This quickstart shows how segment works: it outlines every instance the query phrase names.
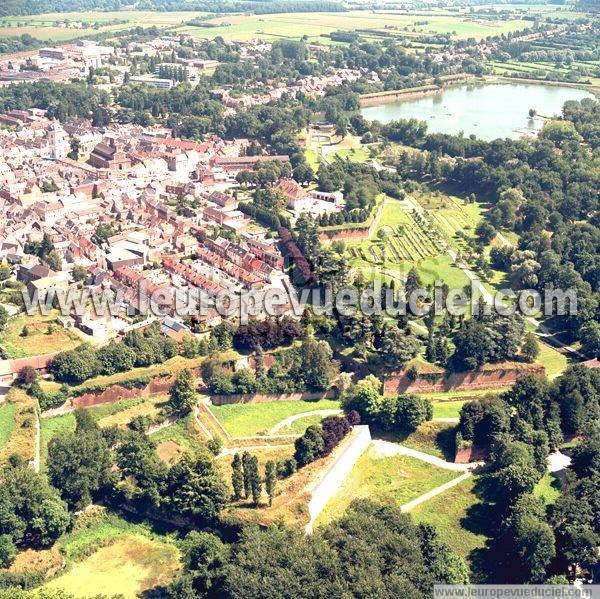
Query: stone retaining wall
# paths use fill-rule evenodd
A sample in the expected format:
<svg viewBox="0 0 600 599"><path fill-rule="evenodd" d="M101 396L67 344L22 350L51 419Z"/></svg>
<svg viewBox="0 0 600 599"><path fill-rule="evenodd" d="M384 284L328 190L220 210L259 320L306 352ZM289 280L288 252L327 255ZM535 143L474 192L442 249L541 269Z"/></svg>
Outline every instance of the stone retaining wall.
<svg viewBox="0 0 600 599"><path fill-rule="evenodd" d="M355 464L371 443L371 436L369 427L364 425L354 427L339 454L324 474L313 487L308 505L310 519L305 531L311 534L314 523L327 504L340 489Z"/></svg>
<svg viewBox="0 0 600 599"><path fill-rule="evenodd" d="M520 376L527 374L545 375L545 368L541 365L531 364L533 365L521 365L513 367L500 367L496 369L489 369L442 374L432 373L418 375L416 379L410 378L406 372L386 378L384 382L384 394L389 395L400 393L433 393L453 391L465 391L495 389L512 386Z"/></svg>
<svg viewBox="0 0 600 599"><path fill-rule="evenodd" d="M161 393L167 393L172 385L173 379L170 377L161 377L153 379L143 388L134 388L130 389L121 385L114 385L107 388L103 391L99 393L89 392L79 396L69 399L70 403L73 408L88 407L109 403L113 403L119 400L140 397L147 397Z"/></svg>

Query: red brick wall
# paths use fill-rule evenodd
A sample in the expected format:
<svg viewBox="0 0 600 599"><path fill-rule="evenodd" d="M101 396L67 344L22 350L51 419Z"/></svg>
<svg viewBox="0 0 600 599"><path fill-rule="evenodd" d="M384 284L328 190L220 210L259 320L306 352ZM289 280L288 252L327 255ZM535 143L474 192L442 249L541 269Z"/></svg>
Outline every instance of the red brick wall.
<svg viewBox="0 0 600 599"><path fill-rule="evenodd" d="M527 374L545 375L545 368L540 365L528 365L523 367L500 367L494 370L490 369L452 373L448 375L436 374L420 375L414 380L408 377L405 372L387 378L384 382L384 394L389 395L403 392L422 393L431 393L451 391L461 391L495 389L503 387L508 387L515 383L518 377Z"/></svg>
<svg viewBox="0 0 600 599"><path fill-rule="evenodd" d="M147 397L154 394L161 393L167 393L173 383L170 377L154 378L146 387L129 389L120 385L115 385L110 387L99 393L90 392L80 396L75 397L71 400L73 407L77 408L82 407L88 407L102 404L111 403L124 399L139 397Z"/></svg>

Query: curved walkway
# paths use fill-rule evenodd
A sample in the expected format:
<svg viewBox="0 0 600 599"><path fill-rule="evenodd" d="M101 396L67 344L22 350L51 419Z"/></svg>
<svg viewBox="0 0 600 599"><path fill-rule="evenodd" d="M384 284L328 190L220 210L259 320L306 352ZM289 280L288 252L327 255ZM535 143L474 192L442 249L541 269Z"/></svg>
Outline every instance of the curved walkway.
<svg viewBox="0 0 600 599"><path fill-rule="evenodd" d="M459 464L452 462L447 462L441 458L405 446L400 444L382 440L373 440L373 447L379 457L389 457L397 455L405 455L423 461L440 468L460 472L467 472L483 464L482 462L476 462L464 464Z"/></svg>
<svg viewBox="0 0 600 599"><path fill-rule="evenodd" d="M314 410L293 415L279 422L268 431L267 435L275 435L283 428L290 426L297 420L299 420L305 417L314 416L323 416L323 417L340 414L343 411L340 409L326 409L322 410Z"/></svg>

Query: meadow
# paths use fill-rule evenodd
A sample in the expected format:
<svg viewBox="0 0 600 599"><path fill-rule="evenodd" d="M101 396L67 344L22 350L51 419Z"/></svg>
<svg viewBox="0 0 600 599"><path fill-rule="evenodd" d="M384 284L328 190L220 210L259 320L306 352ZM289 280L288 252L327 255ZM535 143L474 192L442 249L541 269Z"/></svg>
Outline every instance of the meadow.
<svg viewBox="0 0 600 599"><path fill-rule="evenodd" d="M472 476L448 490L411 510L414 519L418 522L424 522L435 525L441 539L449 545L459 555L464 558L473 570L477 554L485 545L487 538L484 533L485 527L485 517L479 508L480 504L474 490L476 482Z"/></svg>
<svg viewBox="0 0 600 599"><path fill-rule="evenodd" d="M55 322L58 312L52 311L49 315L45 316L38 314L30 316L22 314L9 318L7 325L0 333L0 344L7 358L11 359L46 354L71 349L82 343L82 338L75 332L64 328L59 324Z"/></svg>
<svg viewBox="0 0 600 599"><path fill-rule="evenodd" d="M436 467L417 459L407 456L377 457L371 449L361 456L338 492L325 508L317 520L317 524L325 524L342 515L353 500L359 498L367 498L400 506L441 485L457 477L457 473Z"/></svg>
<svg viewBox="0 0 600 599"><path fill-rule="evenodd" d="M146 590L169 582L180 568L179 552L173 542L173 538L162 531L154 531L145 523L131 521L95 505L77 517L73 530L59 539L58 544L66 563L65 571L45 584L44 589L59 590L78 596L88 596L91 590L99 591L108 596L120 595L127 599L137 597Z"/></svg>
<svg viewBox="0 0 600 599"><path fill-rule="evenodd" d="M233 437L255 436L267 433L273 426L291 416L317 410L327 410L338 409L340 406L338 401L330 400L321 400L319 401L278 401L248 404L234 404L218 406L210 405L210 410L229 434ZM281 430L279 434L285 434Z"/></svg>

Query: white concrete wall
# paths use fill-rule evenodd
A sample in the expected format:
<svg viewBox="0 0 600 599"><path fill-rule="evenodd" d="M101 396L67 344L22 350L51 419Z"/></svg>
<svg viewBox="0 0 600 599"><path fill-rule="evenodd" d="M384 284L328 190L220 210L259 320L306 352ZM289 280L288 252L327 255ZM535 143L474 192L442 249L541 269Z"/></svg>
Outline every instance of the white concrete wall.
<svg viewBox="0 0 600 599"><path fill-rule="evenodd" d="M310 520L306 527L306 532L311 533L315 521L326 505L340 489L352 469L360 457L372 442L369 426L361 425L353 428L349 438L346 442L346 446L312 489L311 498L308 505Z"/></svg>

